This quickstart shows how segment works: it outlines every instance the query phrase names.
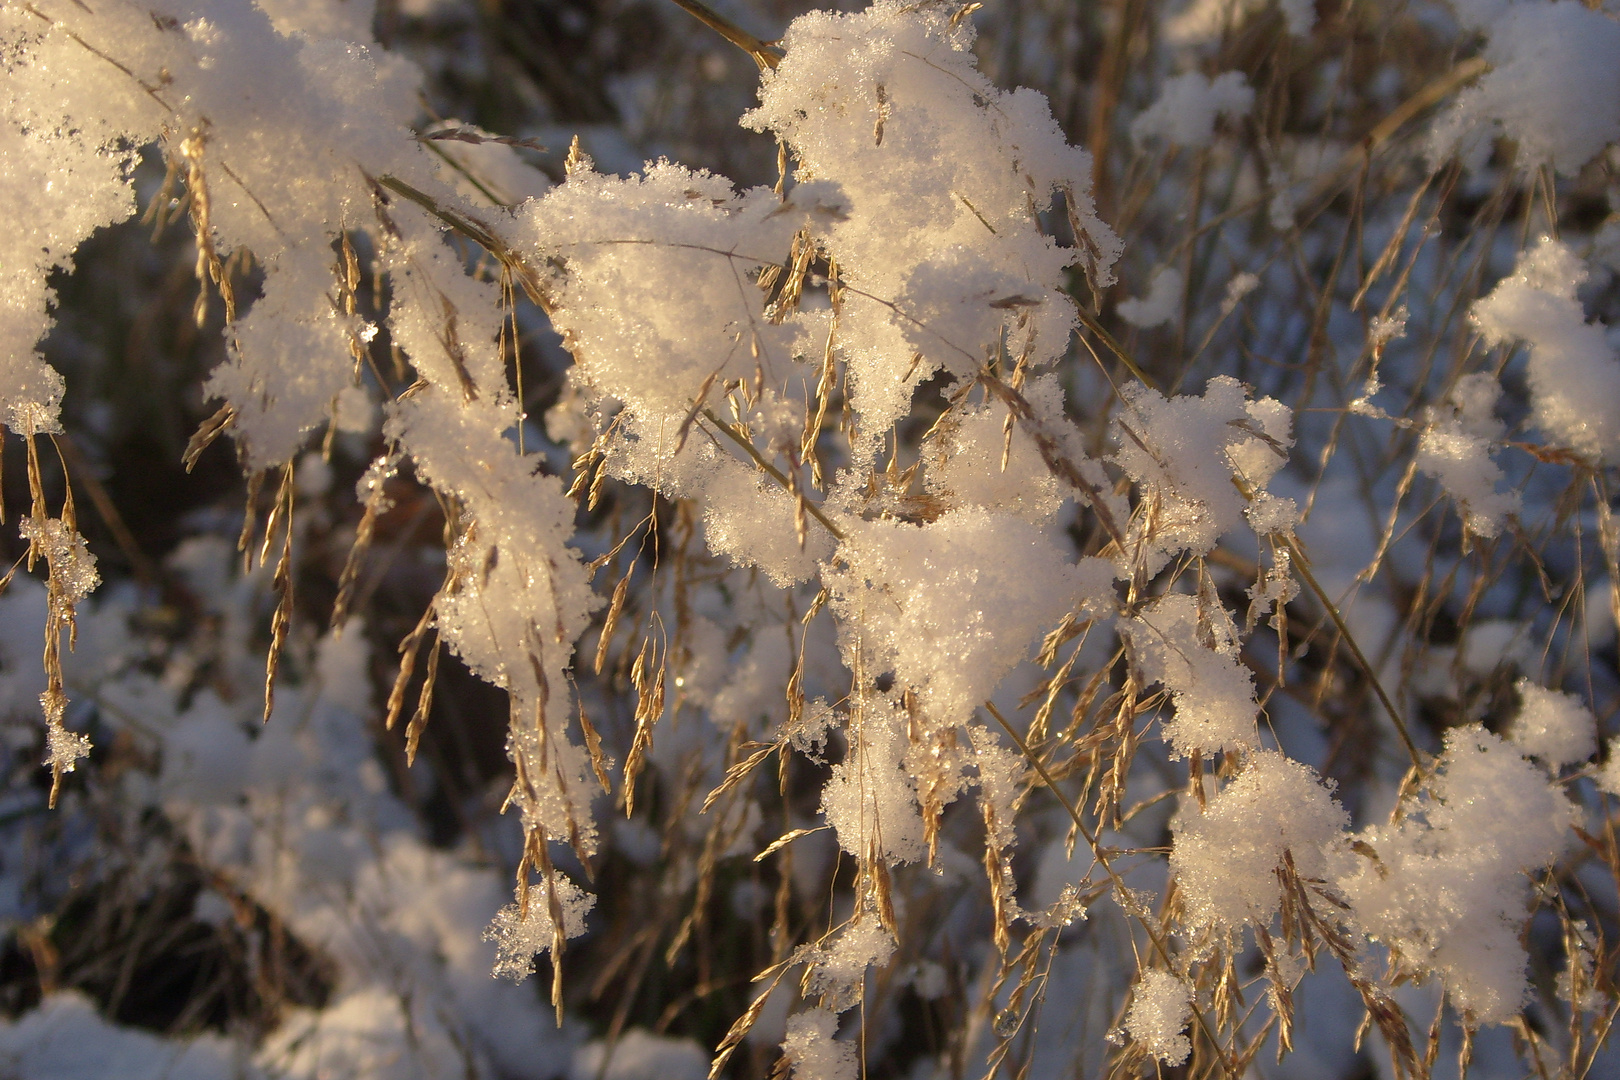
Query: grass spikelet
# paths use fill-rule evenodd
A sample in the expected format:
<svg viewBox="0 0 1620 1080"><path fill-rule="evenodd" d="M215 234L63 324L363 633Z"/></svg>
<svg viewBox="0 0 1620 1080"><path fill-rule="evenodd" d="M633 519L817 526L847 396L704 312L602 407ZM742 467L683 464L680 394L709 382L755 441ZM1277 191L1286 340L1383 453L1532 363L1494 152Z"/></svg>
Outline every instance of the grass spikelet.
<svg viewBox="0 0 1620 1080"><path fill-rule="evenodd" d="M268 723L272 714L275 696L275 682L281 655L292 620L294 598L293 571L293 514L295 493L293 464L285 465L275 508L266 526L265 546L259 558L262 565L278 523L283 525L284 539L272 581L272 590L277 600L271 623L271 641L267 654L264 699L263 722Z"/></svg>

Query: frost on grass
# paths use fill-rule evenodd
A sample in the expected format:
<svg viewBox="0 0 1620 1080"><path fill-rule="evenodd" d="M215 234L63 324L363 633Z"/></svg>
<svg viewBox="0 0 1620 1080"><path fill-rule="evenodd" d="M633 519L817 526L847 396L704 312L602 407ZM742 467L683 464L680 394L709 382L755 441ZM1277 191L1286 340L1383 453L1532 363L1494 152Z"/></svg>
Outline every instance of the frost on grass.
<svg viewBox="0 0 1620 1080"><path fill-rule="evenodd" d="M269 12L244 0L220 0L203 11L111 1L95 6L47 3L44 11L8 6L0 16L0 34L8 47L7 168L18 184L50 183L64 160L72 166L61 190L76 204L30 235L27 260L0 264L27 268L38 281L96 226L119 219L133 203L125 170L131 149L157 142L173 170L153 212L164 216L180 182L197 241L198 323L223 308L229 353L207 386L230 405L230 424L249 472L284 466L355 385L365 346L379 330L356 317L357 261L346 257L349 228L373 228L377 270L391 276L387 330L421 377L408 402L393 406L389 434L441 491L467 510L456 551L463 574L440 609L437 630L479 673L512 691L526 719L539 712L552 729L543 740L529 720L513 733L512 754L522 757L545 741L566 767L532 770L547 780L516 795L527 823L554 836L591 835L584 798L568 787L585 773L569 737L565 666L594 601L566 542L572 531L571 504L503 436L518 419L501 346L504 315L498 283L475 280L442 240L442 221L415 203L436 200L474 219L477 212L436 179L434 166L410 133L418 76L406 61L328 35L344 32L314 5L281 2ZM52 429L60 381L27 356L42 331L45 294L4 286L6 354L12 358L0 395L10 425L25 433ZM249 311L238 311L233 285L248 253L264 271L263 294ZM99 182L101 193L80 193L79 180ZM455 600L477 605L476 615L455 610Z"/></svg>
<svg viewBox="0 0 1620 1080"><path fill-rule="evenodd" d="M520 981L533 971L536 956L552 950L558 928L553 918L552 895L554 889L557 912L561 919L561 937L566 940L584 933L586 915L595 902L595 897L585 893L563 875L556 872L549 883L528 885L526 899L507 906L496 915L484 937L496 944L498 952L494 967L494 975Z"/></svg>
<svg viewBox="0 0 1620 1080"><path fill-rule="evenodd" d="M802 947L798 955L808 963L805 981L806 993L820 999L823 1009L833 1014L841 1013L857 1004L861 999L868 969L886 964L896 949L895 937L882 924L872 911L864 911L823 945Z"/></svg>
<svg viewBox="0 0 1620 1080"><path fill-rule="evenodd" d="M65 691L62 654L64 635L70 649L77 643L77 608L101 582L95 558L74 525L70 499L61 518L44 517L36 505L36 513L18 523L21 537L28 541L27 561L31 567L41 557L48 567L47 601L43 653L47 686L39 698L46 723L47 754L43 763L52 770L51 806L55 806L63 775L74 771L79 760L89 756L92 746L88 736L70 731L65 727L65 712L68 701Z"/></svg>
<svg viewBox="0 0 1620 1080"><path fill-rule="evenodd" d="M1281 895L1278 870L1288 852L1301 879L1325 879L1343 868L1348 852L1348 815L1333 798L1330 789L1308 766L1275 752L1263 751L1249 756L1240 774L1201 808L1193 801L1183 807L1173 824L1174 844L1169 862L1184 895L1189 923L1220 935L1234 935L1246 925L1266 926L1280 909Z"/></svg>
<svg viewBox="0 0 1620 1080"><path fill-rule="evenodd" d="M1185 981L1162 969L1147 969L1142 972L1133 991L1133 999L1124 1022L1125 1029L1132 1039L1164 1065L1173 1067L1185 1063L1191 1051L1191 1043L1185 1032L1191 1019L1193 990Z"/></svg>
<svg viewBox="0 0 1620 1080"><path fill-rule="evenodd" d="M1165 1064L1186 1060L1191 987L1221 940L1277 919L1286 864L1319 893L1349 898L1333 932L1374 934L1409 974L1438 976L1473 1019L1507 1019L1523 984L1524 875L1556 856L1570 807L1545 772L1590 757L1596 725L1576 701L1526 683L1508 742L1465 728L1403 818L1352 839L1329 786L1304 764L1262 748L1255 673L1266 666L1222 605L1235 565L1271 556L1248 595L1274 616L1280 666L1341 680L1344 660L1289 649L1290 555L1301 507L1267 488L1294 444L1290 409L1226 377L1179 397L1123 384L1102 406L1068 367L1076 284L1107 288L1120 245L1091 205L1089 155L1067 144L1040 94L996 89L976 70L968 12L888 0L858 14L810 14L790 26L747 125L780 139L794 167L777 189L739 190L723 177L659 160L634 177L605 176L576 150L555 187L479 129L446 122L438 158L412 138L417 79L408 66L364 44L369 6L223 0L192 9L35 0L49 15L0 13L16 92L5 106L0 180L18 203L62 212L26 220L0 253L4 415L18 432L50 431L62 386L32 352L50 320L45 279L97 225L129 214L131 148L156 142L175 170L154 206L193 217L203 320L227 314L227 360L212 378L251 472L299 463L299 500L323 491L306 444L323 423L386 443L361 493L378 510L395 470L432 486L449 522L444 583L420 629L512 698L513 796L535 854L563 836L594 850L592 757L570 739L572 650L599 603L572 539L577 506L538 454L522 453L522 401L508 382L520 287L550 315L576 360L547 430L576 453L587 513L607 476L682 502L672 527L655 501L647 537L705 544L637 595L626 619L670 620L671 712L704 712L647 753L659 786L729 784L741 742L831 765L819 806L828 836L787 823L807 857L781 876L783 905L817 890L814 848L857 866L847 920L792 957L821 1006L786 1022L785 1057L799 1077L844 1080L858 1072L853 1044L836 1040L837 1014L862 1000L870 971L923 944L899 929L927 907L922 862L964 898L975 865L956 845L964 819L980 843L1003 957L1022 918L1026 957L1090 895L1072 880L1045 916L1019 909L1011 847L1027 825L1050 850L1055 812L1025 754L976 717L989 700L1046 702L1027 730L1039 761L1080 746L1060 784L1109 773L1121 792L1173 759L1226 759L1181 801L1170 859L1193 947L1186 979L1146 972L1125 1026ZM153 678L141 691L167 703L155 799L205 865L337 959L343 988L329 1008L294 1012L267 1042L266 1061L370 1075L413 1061L431 1075L487 1075L524 1075L532 995L487 980L488 950L453 933L500 904L489 875L422 843L402 805L311 791L361 740L289 687L269 729L250 740L230 703L205 688L182 710ZM1609 15L1570 5L1479 2L1461 18L1488 31L1494 71L1462 97L1453 127L1517 138L1523 162L1570 172L1609 136L1610 90L1593 74L1613 50ZM1532 418L1552 440L1593 460L1611 455L1620 424L1613 351L1574 298L1582 267L1550 243L1474 310L1488 341L1528 341ZM1210 273L1165 270L1117 313L1139 327L1180 317L1221 357L1242 323L1276 338L1244 372L1266 388L1289 385L1290 270L1198 208ZM1495 464L1497 382L1474 374L1413 425L1419 469L1440 480L1476 535L1498 535L1520 503ZM516 978L581 928L592 898L548 869L495 919L496 970ZM1254 108L1255 92L1234 72L1169 80L1131 133L1200 148ZM1234 206L1264 200L1315 264L1315 221L1337 203L1277 187L1272 162L1330 157L1302 147L1291 122L1280 146L1227 144ZM742 773L718 814L674 812L667 852L700 835L714 862L742 854L765 812ZM89 584L70 523L36 515L27 527L52 566L52 616L66 627ZM579 1075L701 1072L692 1050L632 1037L573 1058ZM1260 3L1199 0L1166 29L1179 40L1264 31ZM1362 337L1328 291L1311 348L1382 351L1403 327L1404 305ZM378 411L367 363L384 333L416 378ZM1491 647L1531 629L1477 622L1449 655L1475 676ZM322 639L316 664L331 686L363 684L366 654ZM1159 247L1158 192L1132 212L1145 266L1178 262ZM617 831L621 853L643 869L665 858L660 839L639 822ZM1162 702L1165 745L1137 745L1129 703ZM65 769L83 748L47 695L52 759ZM930 1001L955 992L957 973L918 955ZM1354 628L1397 613L1368 579ZM262 275L251 308L229 294L250 256ZM1300 399L1309 449L1334 404ZM1390 517L1389 576L1401 574L1407 523ZM1280 17L1296 34L1312 28L1310 3L1285 0ZM1155 54L1130 94L1190 59ZM758 914L757 881L729 896L737 915ZM616 531L646 492L610 494ZM1350 411L1383 422L1374 379ZM1407 272L1428 287L1430 246L1417 245ZM1554 100L1586 109L1561 129L1547 124ZM1432 305L1413 301L1413 340L1431 332ZM1055 978L1074 957L1073 938L1050 952ZM1497 837L1487 802L1525 831ZM1324 543L1318 565L1343 571L1346 552ZM1208 577L1193 594L1175 579L1195 564ZM381 958L346 903L390 944ZM360 303L361 264L385 286ZM244 800L230 766L241 759L254 781ZM1112 459L1090 458L1108 421ZM638 729L665 712L649 694ZM1283 695L1272 719L1292 743ZM469 275L469 237L487 249ZM976 788L977 807L945 808Z"/></svg>
<svg viewBox="0 0 1620 1080"><path fill-rule="evenodd" d="M1530 897L1529 873L1544 868L1565 850L1577 811L1551 777L1512 746L1475 724L1450 731L1422 810L1392 825L1372 825L1357 835L1357 866L1337 883L1363 933L1389 947L1411 971L1438 976L1454 1006L1480 1023L1505 1023L1517 1014L1529 989L1521 930Z"/></svg>
<svg viewBox="0 0 1620 1080"><path fill-rule="evenodd" d="M1620 452L1620 362L1602 324L1587 322L1576 291L1589 275L1585 263L1562 242L1548 237L1520 257L1513 275L1500 281L1490 293L1471 307L1472 315L1488 344L1523 342L1529 346L1528 370L1534 423L1557 444L1590 458L1608 460Z"/></svg>

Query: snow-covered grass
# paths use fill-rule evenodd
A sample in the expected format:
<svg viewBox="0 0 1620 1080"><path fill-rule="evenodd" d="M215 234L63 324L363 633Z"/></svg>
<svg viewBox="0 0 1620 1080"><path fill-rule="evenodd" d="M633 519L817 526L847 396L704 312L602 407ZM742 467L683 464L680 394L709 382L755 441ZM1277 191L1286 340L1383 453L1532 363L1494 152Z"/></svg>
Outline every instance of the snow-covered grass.
<svg viewBox="0 0 1620 1080"><path fill-rule="evenodd" d="M348 0L8 0L0 8L0 186L17 212L0 242L0 396L17 564L0 599L0 702L10 763L0 802L0 1073L28 1078L106 1075L568 1078L1146 1075L1173 1066L1195 1077L1613 1073L1620 862L1614 831L1620 530L1612 515L1620 404L1620 13L1570 0L1397 3L902 3L793 15L772 5L510 5Z"/></svg>

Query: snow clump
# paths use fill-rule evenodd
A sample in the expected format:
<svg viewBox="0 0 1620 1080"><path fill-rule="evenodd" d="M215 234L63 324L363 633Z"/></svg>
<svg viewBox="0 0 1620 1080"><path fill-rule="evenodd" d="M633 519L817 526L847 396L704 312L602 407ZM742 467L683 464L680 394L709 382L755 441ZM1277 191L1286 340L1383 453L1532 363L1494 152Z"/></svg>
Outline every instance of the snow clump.
<svg viewBox="0 0 1620 1080"><path fill-rule="evenodd" d="M1142 1048L1168 1066L1182 1065L1191 1053L1191 1043L1185 1032L1192 1013L1192 988L1183 980L1162 969L1149 969L1142 972L1133 992L1133 1001L1125 1019L1125 1030Z"/></svg>
<svg viewBox="0 0 1620 1080"><path fill-rule="evenodd" d="M1570 176L1620 137L1620 21L1577 0L1524 0L1503 6L1485 28L1489 39L1484 55L1491 67L1478 84L1461 94L1450 111L1438 121L1430 140L1430 162L1439 162L1457 152L1481 164L1492 137L1501 134L1518 142L1516 165L1527 170L1549 165ZM1493 6L1471 4L1465 9L1471 21L1483 21Z"/></svg>
<svg viewBox="0 0 1620 1080"><path fill-rule="evenodd" d="M1248 115L1253 106L1255 93L1242 72L1227 71L1211 79L1196 71L1167 80L1154 103L1131 122L1131 134L1139 144L1154 138L1161 138L1177 146L1200 148L1211 144L1217 118L1236 120Z"/></svg>
<svg viewBox="0 0 1620 1080"><path fill-rule="evenodd" d="M1588 322L1576 293L1589 274L1585 263L1560 241L1545 236L1535 248L1521 255L1513 274L1499 282L1491 293L1475 303L1470 312L1489 346L1521 340L1529 345L1528 379L1532 394L1532 419L1555 442L1587 457L1608 460L1620 453L1620 362L1602 324Z"/></svg>
<svg viewBox="0 0 1620 1080"><path fill-rule="evenodd" d="M1448 406L1431 410L1417 449L1417 465L1422 472L1439 480L1443 488L1458 504L1470 531L1486 539L1499 533L1506 517L1520 509L1520 496L1516 490L1500 491L1496 488L1505 474L1491 458L1492 445L1503 437L1504 427L1493 414L1501 389L1493 375L1483 372L1462 376L1448 398Z"/></svg>
<svg viewBox="0 0 1620 1080"><path fill-rule="evenodd" d="M1328 786L1308 766L1273 751L1253 753L1238 776L1201 808L1195 802L1184 807L1173 824L1174 844L1169 863L1182 889L1190 925L1222 935L1234 935L1246 925L1266 926L1280 908L1282 897L1277 871L1288 852L1299 878L1325 880L1346 868L1349 816L1335 801Z"/></svg>
<svg viewBox="0 0 1620 1080"><path fill-rule="evenodd" d="M1516 1015L1528 991L1527 957L1519 936L1531 890L1526 874L1546 867L1564 851L1577 811L1551 777L1510 745L1477 724L1450 730L1422 809L1395 824L1370 826L1357 836L1358 865L1336 885L1351 906L1354 920L1366 935L1391 947L1409 968L1439 977L1454 1006L1478 1023L1504 1023Z"/></svg>
<svg viewBox="0 0 1620 1080"><path fill-rule="evenodd" d="M1185 291L1185 281L1181 272L1173 267L1162 267L1154 272L1149 284L1149 291L1145 297L1125 299L1118 306L1118 313L1126 322L1140 329L1149 329L1173 321L1182 305Z"/></svg>
<svg viewBox="0 0 1620 1080"><path fill-rule="evenodd" d="M1538 758L1550 768L1555 769L1587 760L1596 752L1597 720L1577 696L1538 686L1527 679L1520 679L1517 685L1522 701L1521 708L1510 729L1510 737L1523 753Z"/></svg>

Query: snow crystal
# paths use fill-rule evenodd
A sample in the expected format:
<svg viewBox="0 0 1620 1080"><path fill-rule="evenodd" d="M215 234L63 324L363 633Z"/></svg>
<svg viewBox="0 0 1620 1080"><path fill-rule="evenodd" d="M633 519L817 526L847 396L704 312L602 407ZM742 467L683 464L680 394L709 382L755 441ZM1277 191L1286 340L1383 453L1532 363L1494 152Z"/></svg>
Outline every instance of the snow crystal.
<svg viewBox="0 0 1620 1080"><path fill-rule="evenodd" d="M1405 336L1410 313L1405 305L1401 305L1387 316L1376 316L1371 319L1368 328L1367 337L1369 347L1376 356L1392 341Z"/></svg>
<svg viewBox="0 0 1620 1080"><path fill-rule="evenodd" d="M1516 686L1523 704L1510 729L1510 737L1521 752L1536 757L1553 769L1587 760L1597 751L1597 720L1577 696L1539 686L1527 679L1520 679Z"/></svg>
<svg viewBox="0 0 1620 1080"><path fill-rule="evenodd" d="M552 949L554 926L548 902L548 884L527 885L527 912L516 902L498 912L484 937L497 944L498 954L493 971L496 976L520 981L533 971L536 956ZM553 878L555 890L563 921L563 937L572 938L584 933L584 917L595 903L595 897L583 892L563 874L556 872Z"/></svg>
<svg viewBox="0 0 1620 1080"><path fill-rule="evenodd" d="M783 1053L792 1064L794 1080L856 1080L859 1070L855 1044L834 1039L838 1023L836 1015L826 1008L815 1008L790 1016L786 1024L786 1037L782 1044Z"/></svg>
<svg viewBox="0 0 1620 1080"><path fill-rule="evenodd" d="M1194 72L1166 80L1156 102L1132 121L1131 133L1138 143L1157 137L1179 146L1204 148L1212 142L1217 117L1236 120L1248 114L1254 103L1254 93L1242 72L1228 71L1212 80L1200 73Z"/></svg>
<svg viewBox="0 0 1620 1080"><path fill-rule="evenodd" d="M1300 522L1300 512L1296 502L1291 498L1273 495L1268 492L1259 492L1245 509L1245 516L1251 528L1257 535L1264 536L1291 534Z"/></svg>
<svg viewBox="0 0 1620 1080"><path fill-rule="evenodd" d="M1565 244L1549 237L1521 256L1513 275L1500 281L1490 294L1473 304L1472 315L1489 345L1521 340L1529 343L1528 379L1531 387L1533 421L1553 440L1586 456L1608 458L1620 453L1620 361L1601 324L1587 322L1576 291L1588 274L1586 266Z"/></svg>
<svg viewBox="0 0 1620 1080"><path fill-rule="evenodd" d="M1133 1001L1126 1015L1124 1025L1131 1038L1166 1066L1177 1066L1185 1062L1191 1051L1191 1043L1185 1032L1191 1019L1193 992L1185 981L1162 969L1149 969L1142 972L1133 991Z"/></svg>
<svg viewBox="0 0 1620 1080"><path fill-rule="evenodd" d="M1175 840L1169 862L1182 890L1191 925L1229 934L1250 923L1264 926L1278 912L1282 896L1276 871L1287 851L1300 877L1319 880L1342 868L1347 855L1348 814L1334 801L1330 790L1311 768L1274 751L1253 753L1239 775L1200 809L1196 800L1186 800L1172 827Z"/></svg>
<svg viewBox="0 0 1620 1080"><path fill-rule="evenodd" d="M1184 297L1185 281L1180 271L1172 267L1162 267L1154 272L1150 282L1148 294L1144 297L1127 299L1119 303L1117 310L1122 319L1139 329L1149 329L1172 321L1179 313Z"/></svg>
<svg viewBox="0 0 1620 1080"><path fill-rule="evenodd" d="M805 985L807 994L820 997L824 1008L839 1014L860 1001L867 970L887 963L897 947L894 937L871 912L856 921L849 924L828 944L811 948L805 954L810 963Z"/></svg>
<svg viewBox="0 0 1620 1080"><path fill-rule="evenodd" d="M74 610L101 583L96 561L82 535L63 519L24 517L19 522L19 534L45 558L49 566L52 588L49 598L52 613L65 622L71 621Z"/></svg>
<svg viewBox="0 0 1620 1080"><path fill-rule="evenodd" d="M41 695L41 703L47 715L47 755L41 762L62 773L74 772L78 761L89 757L93 747L89 736L64 728L60 714L53 706L54 702L49 695Z"/></svg>

